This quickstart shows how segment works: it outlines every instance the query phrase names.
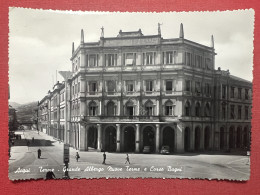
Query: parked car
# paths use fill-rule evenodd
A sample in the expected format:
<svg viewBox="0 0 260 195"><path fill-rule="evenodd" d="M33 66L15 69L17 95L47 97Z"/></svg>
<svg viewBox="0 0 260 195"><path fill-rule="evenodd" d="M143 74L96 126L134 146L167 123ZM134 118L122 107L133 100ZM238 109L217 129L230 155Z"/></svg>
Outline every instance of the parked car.
<svg viewBox="0 0 260 195"><path fill-rule="evenodd" d="M149 146L144 146L143 153L151 153L151 147Z"/></svg>
<svg viewBox="0 0 260 195"><path fill-rule="evenodd" d="M163 154L170 154L170 147L168 146L162 146L160 153Z"/></svg>

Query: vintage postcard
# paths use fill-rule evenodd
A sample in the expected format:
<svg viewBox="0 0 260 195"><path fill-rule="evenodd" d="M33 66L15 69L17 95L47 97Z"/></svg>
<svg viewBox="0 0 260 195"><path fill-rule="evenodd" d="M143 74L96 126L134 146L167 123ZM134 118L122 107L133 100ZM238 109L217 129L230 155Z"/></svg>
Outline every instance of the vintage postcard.
<svg viewBox="0 0 260 195"><path fill-rule="evenodd" d="M184 12L142 13L98 12L81 12L30 9L10 7L9 12L9 172L9 180L41 179L98 178L179 178L222 179L243 181L250 179L251 116L252 101L254 9L218 12Z"/></svg>

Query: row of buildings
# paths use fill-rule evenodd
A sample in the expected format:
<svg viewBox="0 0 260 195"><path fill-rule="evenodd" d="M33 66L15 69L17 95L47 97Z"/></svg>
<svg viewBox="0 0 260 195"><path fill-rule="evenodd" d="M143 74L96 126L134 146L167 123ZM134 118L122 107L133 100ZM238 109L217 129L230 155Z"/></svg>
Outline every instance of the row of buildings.
<svg viewBox="0 0 260 195"><path fill-rule="evenodd" d="M150 146L152 152L158 153L162 146L169 146L171 152L212 151L241 150L250 146L251 119L252 91L252 83L243 79L231 75L229 71L224 71L219 68L215 69L215 54L213 35L210 47L185 39L182 23L180 27L180 33L178 38L162 39L160 26L158 23L158 35L144 36L141 30L129 32L120 31L116 37L104 37L104 29L102 28L100 40L96 42L84 42L84 32L81 30L81 43L75 50L73 42L71 59L72 67L71 71L61 71L60 74L65 78L62 83L57 82L44 98L39 102L38 113L40 130L71 145L79 150L86 151L90 148L114 152L142 152L144 146Z"/></svg>

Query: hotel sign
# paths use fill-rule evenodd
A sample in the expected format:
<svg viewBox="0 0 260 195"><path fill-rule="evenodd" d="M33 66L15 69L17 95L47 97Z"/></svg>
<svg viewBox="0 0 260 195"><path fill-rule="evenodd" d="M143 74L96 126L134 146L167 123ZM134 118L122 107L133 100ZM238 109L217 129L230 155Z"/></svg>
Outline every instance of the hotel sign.
<svg viewBox="0 0 260 195"><path fill-rule="evenodd" d="M147 45L155 45L160 43L160 37L155 37L151 38L141 38L123 39L119 39L105 40L104 42L104 46L130 46Z"/></svg>

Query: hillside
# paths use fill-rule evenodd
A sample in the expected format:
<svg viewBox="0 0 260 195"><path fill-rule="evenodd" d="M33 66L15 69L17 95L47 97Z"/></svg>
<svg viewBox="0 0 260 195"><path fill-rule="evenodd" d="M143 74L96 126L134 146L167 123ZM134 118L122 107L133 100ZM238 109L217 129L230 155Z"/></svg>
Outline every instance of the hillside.
<svg viewBox="0 0 260 195"><path fill-rule="evenodd" d="M23 104L19 106L16 108L17 112L16 111L17 115L17 119L19 123L26 123L35 122L32 120L36 119L36 115L35 110L37 110L37 108L38 102L30 102L32 103Z"/></svg>
<svg viewBox="0 0 260 195"><path fill-rule="evenodd" d="M14 102L9 102L9 106L10 105L14 108L16 109L17 108L21 106L21 104Z"/></svg>

